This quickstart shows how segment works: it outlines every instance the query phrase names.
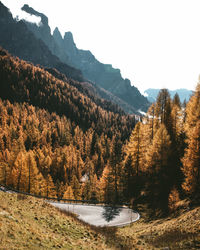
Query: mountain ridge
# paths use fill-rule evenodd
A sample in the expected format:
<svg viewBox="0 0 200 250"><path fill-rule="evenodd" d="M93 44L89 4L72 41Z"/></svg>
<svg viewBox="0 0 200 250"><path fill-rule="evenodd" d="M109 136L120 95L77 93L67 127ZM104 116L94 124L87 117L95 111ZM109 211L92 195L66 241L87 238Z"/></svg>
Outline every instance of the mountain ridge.
<svg viewBox="0 0 200 250"><path fill-rule="evenodd" d="M131 85L130 79L123 79L121 75L120 70L112 67L112 65L99 62L91 52L87 50L78 49L74 41L73 36L71 32L65 32L63 39L57 26L53 32L53 35L49 32L50 28L46 19L42 26L38 26L32 23L25 21L27 26L38 38L42 39L51 51L52 53L57 55L61 61L70 65L80 70L83 74L84 78L96 84L100 87L110 92L127 103L127 105L134 107L135 111L139 110L145 110L148 108L149 104L148 100L143 96L141 94L137 88ZM32 8L27 5L22 6L22 10L28 13L33 15L35 14L42 17L44 15L36 11ZM134 112L131 109L125 110L129 113Z"/></svg>

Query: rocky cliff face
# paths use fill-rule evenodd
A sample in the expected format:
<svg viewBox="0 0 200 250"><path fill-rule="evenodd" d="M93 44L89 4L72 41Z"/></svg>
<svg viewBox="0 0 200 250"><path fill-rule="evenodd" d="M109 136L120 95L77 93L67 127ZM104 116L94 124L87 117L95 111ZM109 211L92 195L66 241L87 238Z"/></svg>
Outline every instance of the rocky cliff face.
<svg viewBox="0 0 200 250"><path fill-rule="evenodd" d="M23 6L23 10L32 15L38 16L42 19L40 25L38 25L22 20L18 22L13 19L12 15L6 7L0 2L0 46L8 50L10 53L23 59L49 68L55 68L68 77L82 82L89 81L100 97L111 101L117 104L127 112L130 113L137 113L137 109L146 110L149 104L146 98L140 94L137 88L131 85L129 80L121 78L120 69L115 69L110 65L99 62L90 51L81 50L77 48L71 32L66 32L63 39L57 27L54 31L52 36L48 22L48 18L43 14L38 12L26 5Z"/></svg>
<svg viewBox="0 0 200 250"><path fill-rule="evenodd" d="M58 45L53 37L52 37L50 28L48 24L48 18L43 14L36 11L32 8L27 5L22 6L22 10L32 15L34 15L41 18L41 21L39 26L34 23L26 22L25 22L29 30L34 33L34 34L37 38L42 40L54 55L58 56L59 59L64 63L68 64L68 58L66 53L63 53L62 48Z"/></svg>
<svg viewBox="0 0 200 250"><path fill-rule="evenodd" d="M62 45L62 49L66 52L69 59L69 63L82 71L84 77L95 83L101 87L107 90L121 99L136 109L146 110L149 104L146 98L140 94L139 90L136 87L132 86L130 80L122 78L121 74L119 69L112 68L112 65L102 63L98 61L90 51L81 50L77 48L75 43L71 32L66 32L62 44L60 39L59 41Z"/></svg>
<svg viewBox="0 0 200 250"><path fill-rule="evenodd" d="M41 26L38 27L36 24L26 22L28 28L39 38L46 44L53 54L58 56L61 61L70 65L75 68L80 69L83 74L84 78L94 83L108 91L122 100L122 102L125 102L127 107L131 107L125 110L131 113L135 110L141 109L145 111L149 104L148 100L143 96L142 96L137 88L131 85L130 81L127 79L123 79L119 69L114 69L111 65L102 63L97 60L93 54L89 51L81 50L77 48L75 43L71 32L66 32L63 39L58 28L55 29L52 37L51 35L47 17L31 8L27 5L24 5L22 9L23 10L33 15L40 16L41 18Z"/></svg>
<svg viewBox="0 0 200 250"><path fill-rule="evenodd" d="M51 52L51 50L43 40L39 39L27 28L27 24L23 21L18 22L13 19L12 15L6 7L0 2L0 45L14 55L19 57L22 59L33 62L35 64L39 64L47 67L51 67L56 68L67 76L67 77L82 81L83 81L83 77L81 71L74 68L64 63L56 56ZM48 24L48 20L44 16L42 19L47 26ZM45 32L45 38L49 31L49 30Z"/></svg>

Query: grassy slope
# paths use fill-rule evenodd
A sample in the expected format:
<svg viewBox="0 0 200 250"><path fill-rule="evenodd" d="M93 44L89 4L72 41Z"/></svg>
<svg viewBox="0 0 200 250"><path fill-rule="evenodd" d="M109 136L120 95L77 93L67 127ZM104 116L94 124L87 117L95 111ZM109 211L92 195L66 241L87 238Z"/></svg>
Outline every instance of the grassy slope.
<svg viewBox="0 0 200 250"><path fill-rule="evenodd" d="M14 194L6 194L0 191L0 249L161 249L169 247L168 249L196 249L200 248L200 208L196 208L190 211L184 213L176 218L171 218L148 221L148 222L143 219L127 227L115 229L116 228L103 229L92 227L80 222L74 218L60 212L55 208L38 199Z"/></svg>
<svg viewBox="0 0 200 250"><path fill-rule="evenodd" d="M183 210L176 216L172 216L162 219L147 220L145 215L141 214L141 219L137 222L131 225L131 227L126 227L120 230L121 236L125 235L132 239L132 243L133 249L183 249L187 250L196 249L200 249L200 207L198 207L189 211Z"/></svg>
<svg viewBox="0 0 200 250"><path fill-rule="evenodd" d="M127 244L125 238L120 237L116 239L114 236L116 229L97 229L95 228L80 222L75 218L66 215L50 205L41 200L27 196L0 192L0 249L68 249L113 249Z"/></svg>

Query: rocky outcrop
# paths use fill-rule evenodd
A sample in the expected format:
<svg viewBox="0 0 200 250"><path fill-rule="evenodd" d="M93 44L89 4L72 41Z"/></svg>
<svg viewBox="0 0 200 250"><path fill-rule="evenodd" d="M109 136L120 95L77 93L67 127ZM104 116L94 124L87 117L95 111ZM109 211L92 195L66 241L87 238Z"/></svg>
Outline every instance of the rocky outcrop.
<svg viewBox="0 0 200 250"><path fill-rule="evenodd" d="M0 46L6 49L12 54L22 59L33 62L35 64L39 64L46 67L50 67L57 68L60 72L64 73L67 77L72 78L76 80L83 81L84 79L80 70L78 70L64 63L56 56L51 52L51 50L43 40L36 37L33 32L30 31L24 21L17 21L13 19L12 15L8 9L0 1ZM48 24L48 20L44 16L42 20L43 20L45 24Z"/></svg>
<svg viewBox="0 0 200 250"><path fill-rule="evenodd" d="M69 63L75 67L80 69L82 72L84 77L89 80L96 83L96 84L105 89L124 101L128 104L136 109L146 110L149 104L146 98L140 94L139 90L136 87L132 86L130 80L122 78L121 74L119 69L115 69L109 64L104 64L98 61L93 54L89 51L81 50L77 48L75 43L71 32L66 32L63 41L62 45L62 49L66 52L69 59Z"/></svg>
<svg viewBox="0 0 200 250"><path fill-rule="evenodd" d="M42 40L45 43L52 53L53 54L57 56L63 63L69 64L69 62L68 57L66 53L63 53L62 46L59 45L59 41L56 42L54 38L51 34L51 30L48 23L48 18L43 14L36 11L32 8L25 4L22 8L22 10L32 15L34 15L41 18L41 21L39 25L36 24L28 21L25 22L29 30L34 33L34 34L37 38ZM55 29L55 36L60 37L62 40L62 37L60 33L57 28L57 33Z"/></svg>
<svg viewBox="0 0 200 250"><path fill-rule="evenodd" d="M99 62L90 51L81 50L77 48L71 32L66 32L63 39L58 28L55 29L52 36L48 22L48 18L43 14L38 12L26 5L24 5L22 9L28 13L41 18L41 21L39 25L24 20L18 21L14 20L8 9L0 1L0 46L8 50L10 53L23 59L48 68L55 68L68 77L83 82L88 81L93 90L101 97L117 104L128 113L137 113L137 109L146 110L149 104L146 98L140 94L137 88L131 85L130 81L121 77L120 69L115 69L110 65Z"/></svg>
<svg viewBox="0 0 200 250"><path fill-rule="evenodd" d="M71 32L66 32L64 36L63 43L59 40L63 50L67 55L69 60L69 64L81 70L85 78L95 83L99 86L110 92L130 105L136 109L146 110L149 104L146 98L140 94L139 90L136 87L132 86L130 80L122 78L121 74L119 69L115 69L109 64L104 64L98 61L95 57L90 51L82 50L78 49L75 43Z"/></svg>
<svg viewBox="0 0 200 250"><path fill-rule="evenodd" d="M126 106L133 107L129 109L124 109L128 112L132 113L132 110L136 110L140 109L145 111L149 105L148 101L139 91L136 87L132 86L130 80L122 78L121 74L119 69L115 69L109 64L104 64L98 61L95 57L90 51L82 50L78 49L74 41L73 36L71 32L66 32L63 39L58 28L54 29L53 36L51 36L50 28L48 24L48 19L45 15L34 10L27 5L24 5L22 9L30 14L42 17L41 18L41 26L34 24L26 22L28 28L39 38L46 44L53 54L58 56L61 61L81 70L84 78L96 84L100 87L112 93L112 95L117 96L116 100L122 99L122 103L126 103L125 107ZM118 103L120 106L122 104Z"/></svg>

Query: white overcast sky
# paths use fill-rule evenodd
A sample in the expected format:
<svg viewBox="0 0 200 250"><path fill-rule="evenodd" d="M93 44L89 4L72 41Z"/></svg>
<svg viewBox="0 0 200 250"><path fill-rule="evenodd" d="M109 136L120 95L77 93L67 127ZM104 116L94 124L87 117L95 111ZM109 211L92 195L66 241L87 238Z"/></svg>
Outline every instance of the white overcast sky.
<svg viewBox="0 0 200 250"><path fill-rule="evenodd" d="M10 8L13 14L17 14L19 9L25 3L48 16L50 25L52 30L57 26L63 35L67 31L72 31L75 42L78 48L91 51L97 59L103 63L112 64L114 68L119 68L123 77L131 80L132 84L142 91L148 88L161 88L165 87L171 89L181 88L194 89L198 80L200 72L200 0L55 0L44 1L40 0L1 0L3 4Z"/></svg>

